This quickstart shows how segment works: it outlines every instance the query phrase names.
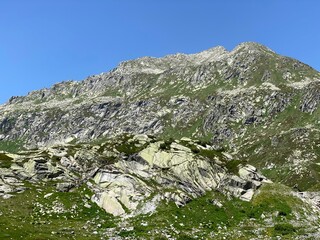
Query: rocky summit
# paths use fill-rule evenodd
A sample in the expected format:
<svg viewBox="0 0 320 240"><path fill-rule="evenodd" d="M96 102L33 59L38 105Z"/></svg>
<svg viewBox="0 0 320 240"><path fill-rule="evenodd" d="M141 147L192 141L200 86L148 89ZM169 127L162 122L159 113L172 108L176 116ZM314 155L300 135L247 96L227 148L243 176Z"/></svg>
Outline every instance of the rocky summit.
<svg viewBox="0 0 320 240"><path fill-rule="evenodd" d="M120 63L118 67L109 72L91 76L82 81L68 81L55 84L51 88L34 91L23 97L13 97L0 108L0 239L320 239L320 73L309 66L289 57L281 56L264 46L256 43L249 42L240 44L231 51L218 47L194 54L175 54L159 58L145 57Z"/></svg>

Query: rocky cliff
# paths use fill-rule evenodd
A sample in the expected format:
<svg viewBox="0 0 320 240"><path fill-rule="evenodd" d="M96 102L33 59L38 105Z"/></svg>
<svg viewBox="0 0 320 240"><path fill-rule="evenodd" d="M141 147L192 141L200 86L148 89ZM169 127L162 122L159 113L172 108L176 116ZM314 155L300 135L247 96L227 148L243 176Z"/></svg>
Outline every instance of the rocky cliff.
<svg viewBox="0 0 320 240"><path fill-rule="evenodd" d="M204 238L224 237L237 239L251 234L264 239L278 235L301 236L300 230L308 237L315 238L319 221L320 141L319 119L320 85L320 73L299 61L279 55L266 47L256 43L242 43L230 52L220 46L195 54L177 54L159 58L146 57L124 62L110 72L91 76L80 82L61 82L49 88L32 92L23 97L13 97L0 108L0 149L5 150L0 155L0 194L3 198L2 205L7 206L7 199L20 203L20 196L28 196L31 202L27 205L34 211L16 209L31 215L33 224L40 224L46 231L42 236L46 238L59 233L70 239L77 229L77 240L84 236L131 238L162 237L176 239L182 232ZM54 225L63 218L71 227L64 231ZM239 234L239 229L254 225L259 230L249 229ZM17 225L13 225L9 235L15 237ZM68 198L73 199L77 205L69 205ZM78 219L74 222L84 228L73 226L71 219ZM32 227L21 224L22 231ZM160 228L153 225L154 220L160 223ZM3 207L0 213L8 214ZM210 217L215 212L216 217Z"/></svg>
<svg viewBox="0 0 320 240"><path fill-rule="evenodd" d="M275 183L265 177L253 166L232 158L229 153L215 150L209 145L201 141L187 138L163 141L146 135L131 136L125 135L101 143L81 144L62 143L40 149L24 151L14 154L2 152L0 156L0 212L3 216L0 220L0 227L5 229L0 236L15 239L33 239L39 237L51 239L59 238L74 239L98 239L102 238L129 239L155 239L160 236L167 239L178 239L182 235L187 238L191 233L202 238L214 239L218 237L234 239L247 237L251 235L266 239L270 236L282 235L295 236L298 229L307 237L319 237L318 233L320 192L296 192L289 188Z"/></svg>
<svg viewBox="0 0 320 240"><path fill-rule="evenodd" d="M269 125L279 115L291 106L303 113L312 113L316 111L320 99L317 93L319 73L305 64L290 58L279 56L264 46L254 43L243 43L230 52L221 47L217 47L197 54L186 55L182 54L171 55L161 58L153 58L147 57L121 63L117 68L109 72L92 76L80 82L67 82L59 83L50 88L32 92L24 97L13 97L0 110L1 114L0 125L1 139L15 141L21 139L27 146L44 145L71 138L81 142L102 137L109 137L125 133L166 135L176 134L211 138L213 142L219 145L225 140L232 141L244 132L248 125Z"/></svg>
<svg viewBox="0 0 320 240"><path fill-rule="evenodd" d="M248 161L268 172L273 169L269 176L293 185L298 183L294 180L319 178L318 173L310 170L317 167L319 126L319 100L320 75L316 70L296 60L278 55L271 50L256 43L244 43L229 52L222 47L216 47L200 53L191 55L177 54L159 58L146 57L122 63L112 71L92 76L80 82L67 82L59 83L50 88L32 92L24 97L12 97L7 104L0 107L0 142L4 149L12 148L46 146L61 142L83 142L112 137L126 133L135 134L149 134L159 136L165 139L185 137L207 140L217 149L225 148L239 159ZM307 189L314 185L308 181L300 183L300 188ZM286 180L287 171L292 171L294 177ZM291 144L294 141L294 146L287 147L283 151L283 144ZM300 156L305 160L296 160Z"/></svg>
<svg viewBox="0 0 320 240"><path fill-rule="evenodd" d="M3 153L1 157L7 163L2 165L1 173L2 177L0 196L11 198L10 192L19 192L24 190L23 180L36 181L48 180L57 181L57 191L66 191L85 183L96 193L92 196L92 200L109 213L116 216L129 214L133 215L155 211L157 204L162 200L173 201L179 206L183 206L193 199L203 195L208 191L218 190L232 196L239 197L245 201L250 201L256 189L260 187L262 183L272 183L267 179L258 173L255 167L248 165L241 166L240 161L232 162L233 170L226 156L221 153L215 151L209 146L203 146L187 138L170 142L156 141L146 135L137 135L132 138L128 136L99 145L59 145L35 151L27 151L16 155Z"/></svg>

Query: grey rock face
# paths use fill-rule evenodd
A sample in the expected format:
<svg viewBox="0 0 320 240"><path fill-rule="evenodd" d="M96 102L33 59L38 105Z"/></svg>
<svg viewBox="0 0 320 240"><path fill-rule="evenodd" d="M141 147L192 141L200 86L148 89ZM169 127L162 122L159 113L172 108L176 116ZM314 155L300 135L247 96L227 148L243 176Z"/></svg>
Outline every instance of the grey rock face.
<svg viewBox="0 0 320 240"><path fill-rule="evenodd" d="M202 139L216 150L224 149L233 154L236 158L267 172L267 177L277 181L283 181L290 186L302 181L299 187L305 190L315 185L320 178L316 171L312 170L318 162L319 145L317 141L320 124L319 97L320 76L317 71L296 60L278 55L264 46L254 43L244 43L229 51L219 47L195 54L177 54L159 58L146 57L121 63L118 67L109 72L91 76L80 82L69 81L56 84L50 88L32 92L23 97L12 97L7 104L0 106L0 146L11 145L30 148L42 146L51 146L62 143L70 144L88 142L119 136L125 133L136 134L149 134L158 136L164 139L185 137ZM89 167L76 162L87 162L85 152L80 155L61 159L63 168L81 172ZM41 173L40 178L47 178L52 166L40 162L29 166L32 171ZM286 171L290 171L294 176L287 178ZM59 168L52 177L62 174Z"/></svg>
<svg viewBox="0 0 320 240"><path fill-rule="evenodd" d="M184 132L197 137L212 135L212 140L219 146L226 140L232 142L249 125L266 124L294 103L303 112L314 112L317 108L319 100L317 93L319 73L298 61L280 56L264 46L254 43L244 43L229 52L220 46L200 53L187 55L183 54L170 55L162 58L154 58L146 57L122 63L110 72L92 76L81 82L72 81L59 83L50 88L32 92L24 97L12 97L7 104L0 106L0 132L2 141L15 141L20 140L27 146L43 146L72 139L76 141L88 141L102 137L109 137L124 133L166 135L173 127L182 136ZM236 123L244 126L241 130L233 128ZM294 102L298 95L301 99L300 103Z"/></svg>
<svg viewBox="0 0 320 240"><path fill-rule="evenodd" d="M93 192L91 199L107 212L115 216L130 217L140 214L154 212L161 201L174 201L177 206L182 206L193 199L203 195L208 191L217 190L225 194L250 201L254 193L267 179L258 173L252 165L239 166L239 176L230 173L221 162L227 160L222 156L217 156L213 160L192 151L192 149L201 149L209 152L211 147L207 148L195 143L190 139L184 138L182 144L177 141L169 144L166 150L162 149L163 141L154 141L146 135L137 135L127 140L125 149L133 145L141 148L140 152L129 154L119 152L112 142L94 146L86 145L81 146L65 144L12 156L12 162L5 168L0 168L1 175L0 190L1 197L9 197L11 193L25 190L24 181L38 182L45 181L55 181L57 191L66 192L83 184L87 184ZM115 161L111 162L105 159L115 155Z"/></svg>
<svg viewBox="0 0 320 240"><path fill-rule="evenodd" d="M80 82L69 81L56 84L50 88L32 92L23 97L12 97L7 104L0 106L0 149L8 151L21 150L23 145L27 150L16 153L0 152L0 197L6 199L28 190L37 194L33 213L43 215L71 213L72 218L85 209L95 213L96 204L121 222L116 228L106 229L100 216L86 222L83 228L94 225L93 237L110 238L136 230L136 226L153 226L153 230L145 229L145 233L172 239L183 233L177 230L186 225L187 232L196 238L244 238L248 236L259 239L273 238L269 234L284 234L276 231L277 223L290 223L293 235L304 234L301 238L318 239L319 207L319 187L320 120L319 101L320 76L317 71L296 60L278 55L264 46L254 43L244 43L229 52L221 46L195 54L177 54L159 58L146 57L124 62L110 72L91 76ZM194 225L178 218L173 211L174 218L158 228L146 219L158 219L157 215L168 202L174 202L179 208L191 201L190 205L180 209L189 211L194 206L211 221L200 221ZM214 227L211 220L221 218L210 217L218 211L229 213L228 207L239 207L239 217L243 218L233 230L219 220ZM77 203L68 210L59 196L71 196L76 192ZM213 205L218 208L209 213L204 210ZM234 198L252 202L246 204ZM272 200L276 204L265 208ZM76 237L73 229L69 232ZM137 219L147 220L140 223Z"/></svg>

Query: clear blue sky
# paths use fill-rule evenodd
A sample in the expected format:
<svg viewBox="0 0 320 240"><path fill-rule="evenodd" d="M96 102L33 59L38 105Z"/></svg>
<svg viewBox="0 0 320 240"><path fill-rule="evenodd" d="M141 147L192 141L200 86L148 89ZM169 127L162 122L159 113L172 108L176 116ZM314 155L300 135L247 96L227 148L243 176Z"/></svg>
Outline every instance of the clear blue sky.
<svg viewBox="0 0 320 240"><path fill-rule="evenodd" d="M11 95L25 95L29 91L51 86L52 84L65 80L80 80L90 75L107 71L115 67L121 61L144 56L153 56L158 57L177 52L193 53L219 45L223 46L230 50L240 43L247 41L255 41L266 45L280 54L296 58L320 70L320 20L319 16L320 4L319 0L202 0L163 0L159 1L147 0L0 0L0 103L6 102Z"/></svg>

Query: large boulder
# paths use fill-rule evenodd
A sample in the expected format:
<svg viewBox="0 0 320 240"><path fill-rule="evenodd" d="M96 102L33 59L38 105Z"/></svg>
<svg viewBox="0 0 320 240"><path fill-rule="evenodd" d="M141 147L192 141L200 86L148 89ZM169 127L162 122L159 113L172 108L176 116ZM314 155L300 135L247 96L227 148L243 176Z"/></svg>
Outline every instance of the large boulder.
<svg viewBox="0 0 320 240"><path fill-rule="evenodd" d="M147 209L149 205L155 205L155 200L149 197L154 194L158 196L156 202L162 199L168 201L173 201L179 206L184 205L193 198L199 197L208 191L217 190L227 193L246 201L250 201L254 194L255 190L261 186L262 182L268 180L256 171L258 170L251 165L239 166L239 176L229 173L227 169L222 166L220 161L213 161L203 156L192 152L190 148L173 141L165 150L160 146L164 142L159 142L149 143L149 145L137 154L121 159L107 168L99 170L94 176L94 180L97 185L93 199L98 205L104 208L107 212L116 216L123 216L127 214L123 207L133 215L141 213L143 209Z"/></svg>

